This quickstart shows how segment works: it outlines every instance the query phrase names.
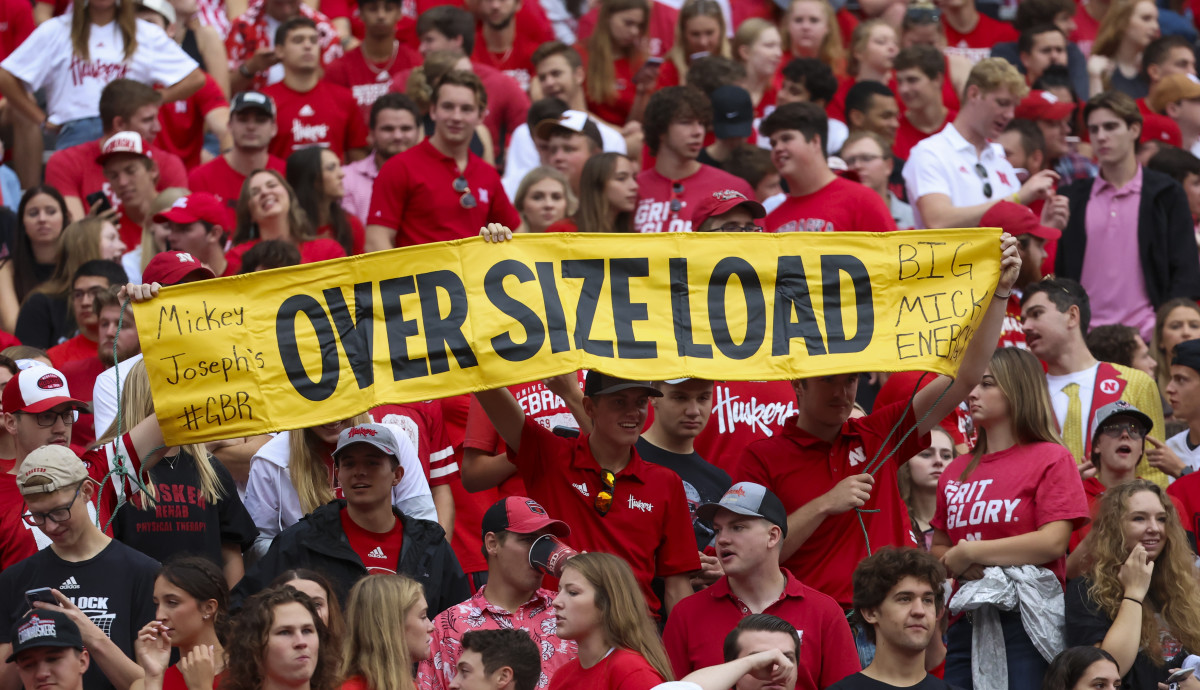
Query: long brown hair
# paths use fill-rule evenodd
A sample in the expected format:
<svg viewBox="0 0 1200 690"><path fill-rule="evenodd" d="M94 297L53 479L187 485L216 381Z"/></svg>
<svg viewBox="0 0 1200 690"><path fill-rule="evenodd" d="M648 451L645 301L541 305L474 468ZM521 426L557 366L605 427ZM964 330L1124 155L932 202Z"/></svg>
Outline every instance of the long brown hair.
<svg viewBox="0 0 1200 690"><path fill-rule="evenodd" d="M587 41L587 50L588 58L586 71L585 86L587 99L594 103L609 103L617 99L615 61L621 57L629 58L632 70L638 69L644 60L643 50L637 46L624 55L618 55L610 34L610 20L614 14L635 9L642 9L641 35L645 38L649 22L651 9L648 0L606 0L601 4L594 31ZM613 123L619 125L625 123Z"/></svg>
<svg viewBox="0 0 1200 690"><path fill-rule="evenodd" d="M268 638L275 619L275 608L292 603L299 603L305 607L311 615L318 637L317 664L309 685L311 690L334 690L337 686L336 672L340 664L340 649L330 641L328 630L319 617L315 604L309 596L291 587L281 586L267 589L249 598L240 613L233 618L228 644L225 648L226 656L226 672L219 686L220 690L261 690L265 675L264 660Z"/></svg>
<svg viewBox="0 0 1200 690"><path fill-rule="evenodd" d="M580 175L580 190L579 209L574 217L579 232L633 232L633 212L619 212L614 222L610 220L611 206L606 193L607 184L615 174L617 161L622 158L629 160L624 154L609 152L592 156L585 164Z"/></svg>
<svg viewBox="0 0 1200 690"><path fill-rule="evenodd" d="M1166 516L1162 550L1155 560L1149 589L1142 603L1143 611L1139 648L1160 668L1164 663L1157 615L1161 615L1169 631L1189 650L1200 649L1200 574L1196 567L1185 532L1173 503L1162 489L1152 482L1142 479L1136 479L1108 489L1102 496L1090 536L1094 558L1087 576L1091 583L1087 594L1111 620L1115 620L1124 596L1124 588L1117 575L1131 550L1125 546L1124 525L1130 497L1144 491L1153 493L1163 506Z"/></svg>
<svg viewBox="0 0 1200 690"><path fill-rule="evenodd" d="M90 55L88 46L92 22L89 1L79 0L73 6L70 32L73 53L84 62L90 61ZM137 22L134 3L128 0L117 0L114 19L124 44L124 61L131 61L137 48L136 32Z"/></svg>
<svg viewBox="0 0 1200 690"><path fill-rule="evenodd" d="M13 270L13 283L18 303L23 303L25 299L39 284L35 273L38 264L25 225L26 209L35 197L43 194L51 197L59 208L62 226L55 241L57 257L62 258L62 233L71 221L71 215L62 194L52 186L42 184L32 187L24 192L19 203L17 217L18 225L11 256L0 260L0 265L11 262Z"/></svg>
<svg viewBox="0 0 1200 690"><path fill-rule="evenodd" d="M1166 387L1170 380L1170 362L1167 355L1162 346L1162 334L1169 316L1171 312L1180 307L1186 307L1200 314L1200 307L1195 300L1181 297L1170 300L1160 306L1156 312L1155 325L1149 349L1156 362L1156 376L1160 390L1165 391Z"/></svg>
<svg viewBox="0 0 1200 690"><path fill-rule="evenodd" d="M667 681L674 680L671 664L633 572L627 562L615 555L599 552L590 552L571 557L564 568L577 570L595 589L595 606L600 611L605 640L609 645L622 648L639 654Z"/></svg>
<svg viewBox="0 0 1200 690"><path fill-rule="evenodd" d="M1007 403L1009 412L1009 423L1019 446L1040 442L1064 444L1058 432L1045 376L1039 360L1027 350L1013 347L1007 347L995 350L990 361L989 370ZM965 481L978 465L984 455L992 451L988 448L986 429L981 427L978 431L978 438L972 459L959 477L959 481Z"/></svg>
<svg viewBox="0 0 1200 690"><path fill-rule="evenodd" d="M288 194L289 202L288 221L290 241L297 244L315 238L314 231L306 213L298 202L295 191L282 174L272 169L260 169L251 172L246 178L242 186L238 201L236 214L237 226L232 242L235 245L254 239L259 239L260 235L257 223L252 220L250 209L250 185L253 178L260 173L265 173L275 177Z"/></svg>
<svg viewBox="0 0 1200 690"><path fill-rule="evenodd" d="M686 0L679 12L676 24L674 42L671 48L663 58L674 63L680 77L680 83L687 84L686 79L689 55L686 47L686 26L689 21L697 17L708 17L716 20L719 26L720 46L714 54L726 57L731 57L730 43L726 35L727 29L724 14L719 4L714 0Z"/></svg>
<svg viewBox="0 0 1200 690"><path fill-rule="evenodd" d="M342 663L339 676L344 679L361 676L369 690L415 690L412 674L412 662L405 638L405 620L412 607L425 601L422 585L409 577L395 574L382 574L360 579L350 591L347 607L348 634L344 637Z"/></svg>
<svg viewBox="0 0 1200 690"><path fill-rule="evenodd" d="M325 460L329 451L312 428L289 431L289 476L298 496L302 511L307 514L334 499L332 481ZM369 413L362 413L347 420L347 427L370 423L371 419Z"/></svg>
<svg viewBox="0 0 1200 690"><path fill-rule="evenodd" d="M1154 4L1151 0L1115 0L1111 5L1100 22L1091 53L1110 58L1115 56L1125 35L1137 5L1144 1Z"/></svg>

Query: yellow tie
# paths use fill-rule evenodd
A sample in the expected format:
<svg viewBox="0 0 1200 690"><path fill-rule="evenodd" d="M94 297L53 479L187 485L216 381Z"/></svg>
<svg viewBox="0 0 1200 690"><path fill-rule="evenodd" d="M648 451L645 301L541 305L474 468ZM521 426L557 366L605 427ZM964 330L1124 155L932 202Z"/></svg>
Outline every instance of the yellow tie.
<svg viewBox="0 0 1200 690"><path fill-rule="evenodd" d="M1078 462L1084 458L1084 449L1082 440L1081 411L1081 403L1079 395L1079 383L1069 383L1062 390L1068 398L1068 404L1066 416L1063 426L1063 439L1067 447L1075 457Z"/></svg>

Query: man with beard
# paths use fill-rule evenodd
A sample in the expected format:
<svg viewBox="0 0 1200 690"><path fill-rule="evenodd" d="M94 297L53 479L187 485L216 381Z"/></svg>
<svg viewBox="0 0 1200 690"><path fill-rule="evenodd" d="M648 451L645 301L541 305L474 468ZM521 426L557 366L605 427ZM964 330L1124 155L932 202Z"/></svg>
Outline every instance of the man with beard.
<svg viewBox="0 0 1200 690"><path fill-rule="evenodd" d="M545 35L535 26L525 26L517 15L522 5L522 0L480 0L474 4L477 27L475 45L470 57L473 62L489 66L499 70L516 81L523 91L529 92L532 86L534 100L541 97L537 88L533 85L534 67L532 56L541 44L554 39L553 34Z"/></svg>
<svg viewBox="0 0 1200 690"><path fill-rule="evenodd" d="M368 141L372 147L371 153L361 160L343 166L345 177L343 183L345 192L341 202L344 210L366 224L369 211L373 186L383 164L393 156L411 148L421 141L423 133L420 124L420 114L416 105L408 96L398 93L389 93L377 99L370 107Z"/></svg>

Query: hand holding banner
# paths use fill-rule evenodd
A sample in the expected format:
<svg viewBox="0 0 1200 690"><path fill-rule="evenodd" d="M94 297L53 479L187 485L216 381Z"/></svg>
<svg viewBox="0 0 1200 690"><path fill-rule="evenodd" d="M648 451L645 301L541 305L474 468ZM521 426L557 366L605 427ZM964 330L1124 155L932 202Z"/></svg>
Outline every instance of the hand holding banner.
<svg viewBox="0 0 1200 690"><path fill-rule="evenodd" d="M167 443L175 445L305 427L340 420L379 405L431 399L505 386L587 368L642 381L692 377L716 380L778 380L861 371L927 370L951 375L985 312L999 276L999 231L992 228L881 233L677 234L635 236L591 234L522 235L503 245L488 244L477 238L414 247L291 268L164 288L158 298L133 307L158 415Z"/></svg>

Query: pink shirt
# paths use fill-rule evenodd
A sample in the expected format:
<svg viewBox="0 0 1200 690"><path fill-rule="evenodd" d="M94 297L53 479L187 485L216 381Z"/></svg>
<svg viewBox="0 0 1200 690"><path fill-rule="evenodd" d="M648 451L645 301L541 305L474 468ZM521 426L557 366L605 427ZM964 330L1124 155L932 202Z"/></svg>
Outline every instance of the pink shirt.
<svg viewBox="0 0 1200 690"><path fill-rule="evenodd" d="M1137 328L1144 339L1152 337L1156 314L1145 287L1138 243L1138 214L1141 197L1143 173L1140 165L1135 176L1119 190L1101 177L1096 177L1086 210L1087 243L1080 279L1090 298L1092 312L1091 327L1110 324L1125 324Z"/></svg>
<svg viewBox="0 0 1200 690"><path fill-rule="evenodd" d="M461 638L465 632L477 630L518 629L529 633L541 652L542 675L536 687L545 689L556 671L578 656L577 643L557 638L555 616L552 604L555 593L546 589L538 589L530 600L511 613L492 604L485 596L486 585L478 590L473 597L448 609L435 617L431 643L432 658L419 662L417 683L420 690L447 690L454 676L457 662L461 654Z"/></svg>
<svg viewBox="0 0 1200 690"><path fill-rule="evenodd" d="M375 160L375 153L373 150L369 155L360 160L343 166L344 178L344 195L340 204L347 213L357 217L365 226L370 208L371 197L375 180L378 176L379 170Z"/></svg>

